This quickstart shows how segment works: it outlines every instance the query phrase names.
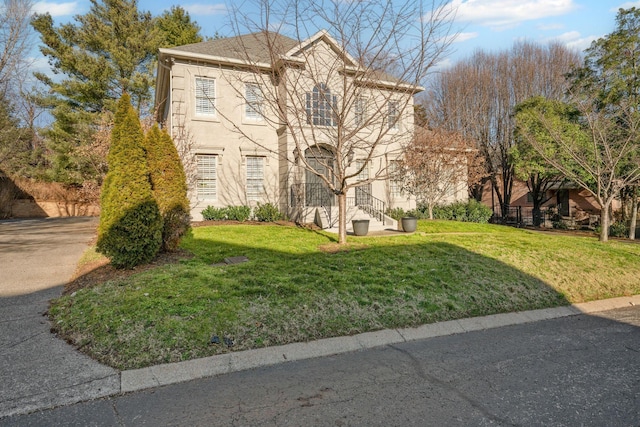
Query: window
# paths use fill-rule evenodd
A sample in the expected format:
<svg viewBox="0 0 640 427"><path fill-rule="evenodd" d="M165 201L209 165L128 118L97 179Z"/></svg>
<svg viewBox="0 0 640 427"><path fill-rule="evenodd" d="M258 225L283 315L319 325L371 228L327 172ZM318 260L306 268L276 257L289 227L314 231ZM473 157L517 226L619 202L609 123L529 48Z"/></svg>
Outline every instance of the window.
<svg viewBox="0 0 640 427"><path fill-rule="evenodd" d="M246 102L245 107L245 118L251 120L257 121L262 120L262 115L263 95L258 84L250 83L245 84L245 98Z"/></svg>
<svg viewBox="0 0 640 427"><path fill-rule="evenodd" d="M369 164L367 164L357 176L357 180L360 181L368 180L370 176L369 171ZM362 167L365 162L365 160L356 160L356 168L359 169Z"/></svg>
<svg viewBox="0 0 640 427"><path fill-rule="evenodd" d="M196 95L196 115L205 116L215 116L215 78L195 77Z"/></svg>
<svg viewBox="0 0 640 427"><path fill-rule="evenodd" d="M391 197L400 197L402 194L402 182L399 175L401 171L400 168L400 162L397 160L393 160L389 162L389 188Z"/></svg>
<svg viewBox="0 0 640 427"><path fill-rule="evenodd" d="M355 126L358 127L363 126L367 118L366 115L366 98L362 97L357 97L354 104L355 116Z"/></svg>
<svg viewBox="0 0 640 427"><path fill-rule="evenodd" d="M247 200L252 201L259 201L264 193L264 157L254 157L248 156L246 159L246 190Z"/></svg>
<svg viewBox="0 0 640 427"><path fill-rule="evenodd" d="M399 117L398 112L398 103L394 101L390 101L388 104L388 121L389 129L398 129L398 121Z"/></svg>
<svg viewBox="0 0 640 427"><path fill-rule="evenodd" d="M336 114L337 110L337 98L335 95L331 95L331 92L325 84L320 84L315 86L312 93L306 93L306 101L307 123L319 126L337 126L337 118Z"/></svg>
<svg viewBox="0 0 640 427"><path fill-rule="evenodd" d="M210 155L200 154L196 156L197 158L197 185L196 189L198 198L205 199L216 199L217 195L217 155Z"/></svg>

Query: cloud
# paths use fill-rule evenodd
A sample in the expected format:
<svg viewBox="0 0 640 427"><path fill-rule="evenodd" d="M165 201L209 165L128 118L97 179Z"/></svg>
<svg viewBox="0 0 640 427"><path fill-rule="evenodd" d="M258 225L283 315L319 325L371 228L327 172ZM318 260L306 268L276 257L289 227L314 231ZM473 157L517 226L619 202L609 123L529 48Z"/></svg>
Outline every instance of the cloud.
<svg viewBox="0 0 640 427"><path fill-rule="evenodd" d="M563 44L569 48L578 50L583 51L590 46L593 41L598 39L600 36L589 35L591 36L582 37L580 33L576 31L570 31L556 36L545 39L543 42L547 42L554 41L559 42Z"/></svg>
<svg viewBox="0 0 640 427"><path fill-rule="evenodd" d="M215 15L224 14L228 11L224 3L214 4L206 4L194 3L196 4L184 5L183 7L189 14L194 15Z"/></svg>
<svg viewBox="0 0 640 427"><path fill-rule="evenodd" d="M478 37L479 34L476 32L460 32L460 33L453 35L453 42L456 43L460 43Z"/></svg>
<svg viewBox="0 0 640 427"><path fill-rule="evenodd" d="M32 8L33 12L42 14L47 12L53 17L67 16L72 15L78 13L78 2L64 2L60 3L45 1L39 1L34 3Z"/></svg>
<svg viewBox="0 0 640 427"><path fill-rule="evenodd" d="M610 11L614 12L618 12L619 9L628 9L632 7L640 7L640 1L630 1L628 2L622 3L622 4L614 8L610 9Z"/></svg>
<svg viewBox="0 0 640 427"><path fill-rule="evenodd" d="M565 15L573 11L578 7L573 0L453 0L444 7L455 12L456 21L471 23L490 27L495 30L501 30L517 26L525 21L535 20L555 16Z"/></svg>

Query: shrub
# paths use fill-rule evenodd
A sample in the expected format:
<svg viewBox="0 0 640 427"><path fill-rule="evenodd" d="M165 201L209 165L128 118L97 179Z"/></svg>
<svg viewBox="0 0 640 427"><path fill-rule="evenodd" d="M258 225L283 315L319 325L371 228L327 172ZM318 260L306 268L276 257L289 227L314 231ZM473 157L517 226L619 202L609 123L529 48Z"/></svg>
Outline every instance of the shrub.
<svg viewBox="0 0 640 427"><path fill-rule="evenodd" d="M490 208L475 200L476 199L472 199L467 202L457 202L443 206L435 206L433 209L433 214L435 219L453 220L457 221L466 222L487 223L491 217L492 211Z"/></svg>
<svg viewBox="0 0 640 427"><path fill-rule="evenodd" d="M227 208L216 208L212 206L207 206L201 213L204 220L223 220L227 218Z"/></svg>
<svg viewBox="0 0 640 427"><path fill-rule="evenodd" d="M610 235L614 237L628 237L629 235L629 227L625 222L619 221L621 222L616 222L611 225L610 228Z"/></svg>
<svg viewBox="0 0 640 427"><path fill-rule="evenodd" d="M257 221L266 222L272 222L277 221L283 218L283 215L281 214L276 206L270 203L266 203L264 204L258 203L254 210L254 216Z"/></svg>
<svg viewBox="0 0 640 427"><path fill-rule="evenodd" d="M151 261L159 251L162 241L162 217L152 193L144 144L144 137L138 117L131 105L129 96L124 94L118 103L108 157L109 170L103 184L101 195L101 212L98 233L97 250L109 258L116 268L130 268Z"/></svg>
<svg viewBox="0 0 640 427"><path fill-rule="evenodd" d="M186 233L190 226L189 203L187 196L186 176L176 148L166 129L161 131L155 124L146 135L145 142L153 195L157 203L163 219L162 246L163 251L173 251L177 249L181 237Z"/></svg>
<svg viewBox="0 0 640 427"><path fill-rule="evenodd" d="M385 214L395 220L399 221L402 217L406 216L405 212L403 208L392 208L394 209L388 208Z"/></svg>
<svg viewBox="0 0 640 427"><path fill-rule="evenodd" d="M250 218L251 214L251 208L248 206L230 206L226 208L226 215L228 220L234 220L242 222L246 221Z"/></svg>

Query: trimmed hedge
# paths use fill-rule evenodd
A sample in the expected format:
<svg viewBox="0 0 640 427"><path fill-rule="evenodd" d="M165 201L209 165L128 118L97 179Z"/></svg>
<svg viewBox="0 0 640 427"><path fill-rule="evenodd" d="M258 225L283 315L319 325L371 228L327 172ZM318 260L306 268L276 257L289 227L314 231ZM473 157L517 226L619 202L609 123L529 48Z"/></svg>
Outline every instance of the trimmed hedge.
<svg viewBox="0 0 640 427"><path fill-rule="evenodd" d="M491 208L473 199L472 199L467 202L458 202L443 206L435 206L433 209L433 213L434 219L454 220L464 222L487 223L493 214ZM424 212L423 207L419 209Z"/></svg>

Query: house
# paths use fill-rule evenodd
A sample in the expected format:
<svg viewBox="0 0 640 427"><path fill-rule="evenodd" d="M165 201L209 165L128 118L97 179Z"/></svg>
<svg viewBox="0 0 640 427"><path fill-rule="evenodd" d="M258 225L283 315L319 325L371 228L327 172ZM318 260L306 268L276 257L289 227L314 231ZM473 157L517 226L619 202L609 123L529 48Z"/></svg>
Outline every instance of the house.
<svg viewBox="0 0 640 427"><path fill-rule="evenodd" d="M546 191L545 201L542 206L543 211L551 211L571 222L584 223L588 225L595 225L599 221L600 207L593 195L586 190L570 182L553 182ZM512 210L518 210L521 214L521 221L525 224L532 224L532 217L533 201L526 182L514 178L510 206ZM490 182L487 182L483 188L482 202L494 210L494 215L500 215L501 211ZM612 207L613 212L621 208L620 200L614 200ZM545 226L551 226L549 216L545 220Z"/></svg>
<svg viewBox="0 0 640 427"><path fill-rule="evenodd" d="M291 219L303 222L317 221L326 227L334 226L338 215L336 195L346 187L348 218L370 216L389 222L383 213L389 208L400 207L406 210L415 208L415 201L401 191L400 183L393 179L393 173L413 132L413 95L423 89L408 84L381 71L365 69L324 30L305 40L298 41L279 34L263 32L213 40L167 49L160 49L156 85L156 120L169 130L183 159L188 178L192 218L200 221L203 208L272 203Z"/></svg>

